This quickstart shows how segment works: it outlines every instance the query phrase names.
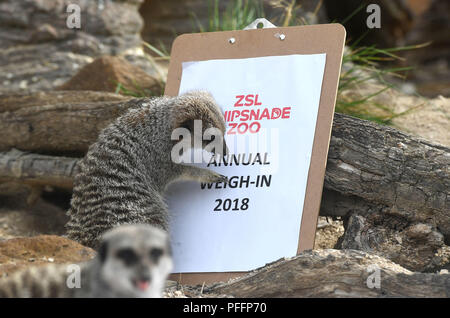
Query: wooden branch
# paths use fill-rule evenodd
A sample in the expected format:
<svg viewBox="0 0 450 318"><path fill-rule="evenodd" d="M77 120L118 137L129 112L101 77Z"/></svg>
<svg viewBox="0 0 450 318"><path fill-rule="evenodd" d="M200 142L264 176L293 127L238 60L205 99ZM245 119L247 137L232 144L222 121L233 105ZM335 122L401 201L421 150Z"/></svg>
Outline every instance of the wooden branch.
<svg viewBox="0 0 450 318"><path fill-rule="evenodd" d="M330 146L320 215L329 216L345 216L345 234L340 240L340 248L363 250L386 257L410 270L419 271L432 271L450 267L450 247L446 245L450 237L450 149L405 134L395 129L350 117L336 114Z"/></svg>
<svg viewBox="0 0 450 318"><path fill-rule="evenodd" d="M325 183L325 188L346 196L350 199L355 198L380 207L386 207L388 212L410 220L422 221L432 219L444 235L450 235L450 170L450 149L444 146L430 143L411 136L392 128L361 120L336 113L334 120L332 136L329 152ZM328 215L333 215L332 211L328 208ZM342 209L338 210L339 215L343 213Z"/></svg>
<svg viewBox="0 0 450 318"><path fill-rule="evenodd" d="M13 149L7 152L0 152L0 183L21 183L32 186L41 186L50 185L71 190L73 183L73 178L77 171L77 163L79 159L74 158L49 156L22 152L18 150Z"/></svg>
<svg viewBox="0 0 450 318"><path fill-rule="evenodd" d="M82 91L75 92L73 91L41 91L36 93L24 94L16 94L0 95L0 112L9 112L21 109L22 108L27 108L37 106L64 104L85 103L97 102L114 101L123 101L131 99L125 96L108 92Z"/></svg>
<svg viewBox="0 0 450 318"><path fill-rule="evenodd" d="M136 100L108 93L101 93L87 92L54 92L43 95L39 92L34 96L6 96L0 97L0 136L0 151L5 151L12 148L39 153L54 154L65 154L81 156L86 152L88 148L97 138L99 131L131 107L136 105ZM62 102L58 102L58 95L60 93Z"/></svg>
<svg viewBox="0 0 450 318"><path fill-rule="evenodd" d="M266 266L238 279L225 283L204 288L204 293L216 295L229 295L237 297L387 297L450 297L450 274L413 273L384 258L353 250L330 250L307 251L292 259L282 260ZM380 275L379 285L377 285L376 272L378 268Z"/></svg>

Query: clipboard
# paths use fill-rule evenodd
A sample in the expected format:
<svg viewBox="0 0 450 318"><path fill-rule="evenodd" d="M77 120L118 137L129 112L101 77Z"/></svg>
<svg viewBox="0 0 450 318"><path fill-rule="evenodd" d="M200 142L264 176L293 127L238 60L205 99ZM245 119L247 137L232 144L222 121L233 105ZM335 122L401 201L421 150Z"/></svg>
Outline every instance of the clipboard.
<svg viewBox="0 0 450 318"><path fill-rule="evenodd" d="M328 24L277 28L264 19L258 19L243 30L178 35L173 44L165 92L166 96L178 96L182 74L182 62L213 60L218 59L237 59L298 54L307 54L326 53L326 61L313 144L311 159L308 173L306 191L301 222L297 254L305 250L313 249L317 223L320 207L335 105L346 34L345 28L339 24ZM197 284L224 281L243 275L247 272L223 272L219 273L173 273L170 278L184 284ZM265 28L256 29L256 24L263 23ZM255 29L246 29L251 27Z"/></svg>

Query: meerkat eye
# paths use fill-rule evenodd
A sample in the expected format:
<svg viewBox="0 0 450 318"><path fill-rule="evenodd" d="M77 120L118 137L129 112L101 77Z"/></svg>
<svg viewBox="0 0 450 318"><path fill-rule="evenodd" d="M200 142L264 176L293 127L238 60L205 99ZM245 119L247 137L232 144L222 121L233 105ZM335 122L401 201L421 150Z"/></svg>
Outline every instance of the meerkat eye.
<svg viewBox="0 0 450 318"><path fill-rule="evenodd" d="M154 263L158 262L159 259L164 253L163 249L159 248L152 248L150 251L150 257Z"/></svg>
<svg viewBox="0 0 450 318"><path fill-rule="evenodd" d="M128 266L135 264L138 260L139 258L137 254L131 249L129 248L119 250L116 254L117 258L121 260Z"/></svg>

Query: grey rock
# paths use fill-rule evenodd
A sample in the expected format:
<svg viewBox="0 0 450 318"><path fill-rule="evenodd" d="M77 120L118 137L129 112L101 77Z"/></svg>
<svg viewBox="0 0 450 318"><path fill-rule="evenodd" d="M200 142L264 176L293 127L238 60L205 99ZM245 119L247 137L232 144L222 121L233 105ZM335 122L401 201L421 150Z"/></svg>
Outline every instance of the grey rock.
<svg viewBox="0 0 450 318"><path fill-rule="evenodd" d="M40 90L49 90L62 84L72 77L82 66L93 61L93 58L103 55L123 55L127 60L129 55L131 60L137 63L147 71L152 72L150 64L144 62L144 56L138 56L141 43L140 33L143 22L138 10L141 0L106 0L102 1L80 0L49 0L29 1L2 0L0 4L0 94L21 91L33 92ZM70 13L66 12L68 4L76 4L80 6L81 11L81 29L69 29L65 23Z"/></svg>

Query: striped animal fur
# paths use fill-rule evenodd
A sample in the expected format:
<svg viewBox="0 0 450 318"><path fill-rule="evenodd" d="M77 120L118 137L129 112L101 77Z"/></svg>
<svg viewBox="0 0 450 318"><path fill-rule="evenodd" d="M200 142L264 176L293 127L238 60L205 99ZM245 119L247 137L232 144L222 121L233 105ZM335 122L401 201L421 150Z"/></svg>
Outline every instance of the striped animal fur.
<svg viewBox="0 0 450 318"><path fill-rule="evenodd" d="M90 147L87 154L80 164L80 172L75 178L71 206L68 213L70 219L66 226L68 237L93 248L98 247L98 237L107 230L122 224L146 223L167 230L168 224L168 212L163 196L166 189L170 183L180 179L214 182L226 181L225 177L209 170L174 163L171 159L171 151L175 142L170 139L174 128L183 127L192 129L194 120L201 120L203 130L212 127L219 128L224 134L225 126L223 115L211 96L204 92L192 92L176 97L163 97L143 100L139 107L131 109L102 131L97 142Z"/></svg>

